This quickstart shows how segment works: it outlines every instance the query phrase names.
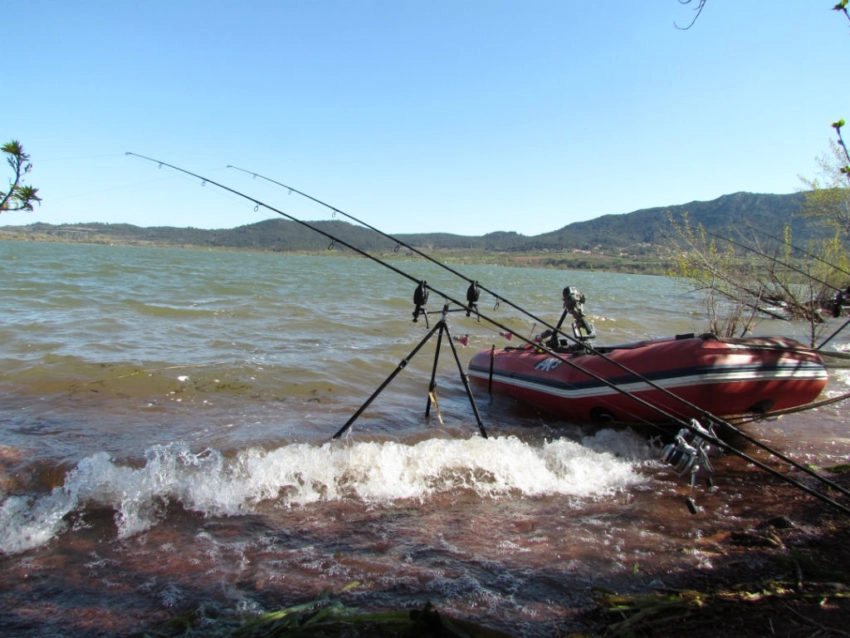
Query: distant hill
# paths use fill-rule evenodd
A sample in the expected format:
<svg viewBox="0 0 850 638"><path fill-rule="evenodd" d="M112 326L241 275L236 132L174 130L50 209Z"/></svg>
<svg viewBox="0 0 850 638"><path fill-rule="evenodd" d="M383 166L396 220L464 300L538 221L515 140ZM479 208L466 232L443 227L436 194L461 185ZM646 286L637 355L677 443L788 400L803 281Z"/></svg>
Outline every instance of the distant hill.
<svg viewBox="0 0 850 638"><path fill-rule="evenodd" d="M803 243L818 233L818 229L798 216L804 194L771 195L742 192L723 196L711 201L646 209L624 214L606 215L592 220L568 224L557 230L534 236L527 236L514 232L495 232L480 236L466 236L447 233L405 234L397 236L399 240L418 248L441 251L465 251L478 253L583 252L606 254L649 254L658 251L670 230L669 218L679 219L686 211L693 224L700 223L710 232L728 236L736 229L769 229L772 234L779 233L784 225L790 224L795 241ZM124 224L84 224L54 225L39 223L22 226L0 227L0 239L11 238L75 242L190 246L281 251L320 251L333 246L331 240L295 222L284 219L272 219L231 229L213 230L165 227L141 227ZM394 250L395 243L370 230L341 221L315 221L310 224L363 250L380 252Z"/></svg>
<svg viewBox="0 0 850 638"><path fill-rule="evenodd" d="M804 200L804 194L775 195L767 194L737 193L706 202L696 201L682 205L651 208L620 215L607 215L588 221L570 224L556 231L529 238L529 248L576 248L590 250L597 246L607 246L625 249L636 244L659 244L669 235L671 218L679 220L685 211L693 225L702 224L708 232L726 236L738 229L746 231L748 227L755 229L764 228L773 234L780 233L783 226L789 223L794 237L803 242L811 237L815 231L810 221L797 215Z"/></svg>

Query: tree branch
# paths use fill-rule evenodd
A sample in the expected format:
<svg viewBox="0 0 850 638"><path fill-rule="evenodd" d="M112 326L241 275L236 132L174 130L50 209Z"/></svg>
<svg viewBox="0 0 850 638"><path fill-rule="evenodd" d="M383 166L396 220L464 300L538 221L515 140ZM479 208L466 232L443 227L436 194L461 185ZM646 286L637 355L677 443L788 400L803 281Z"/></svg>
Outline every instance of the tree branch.
<svg viewBox="0 0 850 638"><path fill-rule="evenodd" d="M2 152L8 154L7 161L14 173L14 177L6 193L0 193L0 212L10 210L14 211L21 210L33 211L33 202L41 202L41 198L37 196L38 189L31 186L21 184L22 176L31 171L32 165L29 161L30 157L25 152L19 141L12 140L0 148Z"/></svg>
<svg viewBox="0 0 850 638"><path fill-rule="evenodd" d="M707 1L708 0L697 0L699 5L695 8L696 14L690 23L685 27L681 27L674 22L674 26L678 29L683 30L687 30L692 27L699 17ZM692 0L679 0L679 3L683 5L691 4Z"/></svg>

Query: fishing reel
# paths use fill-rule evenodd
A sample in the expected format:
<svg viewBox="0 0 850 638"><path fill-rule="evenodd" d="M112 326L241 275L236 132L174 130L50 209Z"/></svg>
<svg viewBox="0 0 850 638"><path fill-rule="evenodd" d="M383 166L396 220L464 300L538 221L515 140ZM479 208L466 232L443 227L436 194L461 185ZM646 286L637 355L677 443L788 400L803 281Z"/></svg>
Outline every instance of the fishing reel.
<svg viewBox="0 0 850 638"><path fill-rule="evenodd" d="M477 281L472 281L467 290L466 296L467 302L467 307L466 316L470 317L471 313L475 312L477 316L478 308L477 304L480 297L480 289Z"/></svg>
<svg viewBox="0 0 850 638"><path fill-rule="evenodd" d="M414 292L413 299L414 305L413 318L413 322L417 322L420 316L425 316L426 327L428 323L428 313L425 309L429 295L429 288L426 280L420 280ZM467 305L461 308L449 310L447 304L443 310L443 314L450 312L466 311L466 316L469 317L474 313L478 316L478 303L480 296L480 288L477 281L472 281L467 290L466 295Z"/></svg>
<svg viewBox="0 0 850 638"><path fill-rule="evenodd" d="M838 291L830 304L830 310L833 317L836 318L840 317L845 305L850 304L850 287Z"/></svg>
<svg viewBox="0 0 850 638"><path fill-rule="evenodd" d="M413 298L415 308L413 312L413 322L417 322L420 315L424 315L427 323L427 314L424 307L427 303L429 295L429 290L427 286L427 282L425 280L421 280L416 287Z"/></svg>
<svg viewBox="0 0 850 638"><path fill-rule="evenodd" d="M681 428L677 434L673 442L667 445L662 452L662 461L667 464L680 476L690 474L690 485L692 494L686 498L686 503L689 510L692 514L697 514L697 508L692 495L694 490L697 477L700 473L709 474L713 472L709 457L711 449L710 441L717 438L712 428L702 426L697 419L691 419L690 426ZM710 486L710 479L706 481Z"/></svg>

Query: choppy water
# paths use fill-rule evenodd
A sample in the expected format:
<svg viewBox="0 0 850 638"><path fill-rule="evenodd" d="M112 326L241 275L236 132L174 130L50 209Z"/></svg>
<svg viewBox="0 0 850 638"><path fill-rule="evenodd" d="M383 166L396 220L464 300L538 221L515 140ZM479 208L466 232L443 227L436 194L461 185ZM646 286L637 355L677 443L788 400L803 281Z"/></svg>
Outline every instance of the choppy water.
<svg viewBox="0 0 850 638"><path fill-rule="evenodd" d="M733 457L716 459L715 490L696 495L702 511L692 516L683 505L687 484L659 463L658 447L646 434L557 422L505 401L475 394L489 438L481 438L448 347L439 354L440 417L423 418L436 341L429 342L339 441L329 439L425 336L425 324L411 322L413 283L365 259L195 250L0 242L0 630L21 635L129 633L184 609L201 606L210 616L275 608L309 600L326 591L368 609L434 604L446 611L521 635L555 636L590 599L591 585L630 587L671 580L686 570L714 568L710 537L726 527L759 520L759 503L803 498L784 485L754 496L751 486L763 476ZM537 315L557 319L564 285L581 288L603 344L705 329L700 298L667 278L478 266L457 268ZM751 433L806 463L822 466L846 462L850 443L841 405L748 427ZM469 335L469 346L459 350L464 364L476 350L505 342L496 329L458 313L448 319L454 336ZM467 284L431 265L398 259L393 265L461 300ZM503 304L497 309L484 294L480 309L524 335L538 328ZM766 321L757 332L805 337L804 328ZM846 392L849 379L839 370L827 393ZM432 293L429 308L437 311L443 303Z"/></svg>

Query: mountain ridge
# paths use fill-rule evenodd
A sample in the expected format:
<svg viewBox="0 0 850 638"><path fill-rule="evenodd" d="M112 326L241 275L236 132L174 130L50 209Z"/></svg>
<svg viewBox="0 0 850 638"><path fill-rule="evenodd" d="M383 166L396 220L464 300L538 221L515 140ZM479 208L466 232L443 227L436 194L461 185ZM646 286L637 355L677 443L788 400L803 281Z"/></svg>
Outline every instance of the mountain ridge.
<svg viewBox="0 0 850 638"><path fill-rule="evenodd" d="M799 193L781 195L738 192L707 201L693 201L686 204L648 208L626 213L604 215L590 220L572 222L556 230L531 236L511 231L495 231L479 236L460 235L444 232L397 234L396 239L412 246L434 250L519 253L524 252L583 252L644 254L657 253L671 232L670 219L679 220L685 212L692 225L702 224L708 232L727 236L736 228L771 228L773 235L788 224L796 241L804 242L826 233L798 214L806 195ZM315 251L334 247L334 241L297 222L284 219L268 219L230 229L208 229L168 227L142 227L126 224L87 223L54 225L37 222L29 225L0 227L0 238L102 243L150 244L284 251ZM306 222L321 231L365 251L389 251L397 249L397 243L369 229L340 220Z"/></svg>

